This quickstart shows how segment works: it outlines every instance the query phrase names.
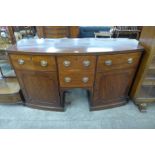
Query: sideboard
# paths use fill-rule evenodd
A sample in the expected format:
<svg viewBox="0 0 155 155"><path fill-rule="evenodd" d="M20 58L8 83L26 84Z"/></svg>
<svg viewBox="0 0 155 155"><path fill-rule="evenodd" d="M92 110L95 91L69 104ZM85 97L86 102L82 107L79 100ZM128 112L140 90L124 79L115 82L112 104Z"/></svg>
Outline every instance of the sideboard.
<svg viewBox="0 0 155 155"><path fill-rule="evenodd" d="M98 110L122 105L126 103L129 99L128 95L137 71L144 48L140 46L138 41L133 39L116 39L108 38L104 39L100 38L82 38L80 39L76 38L70 39L64 38L62 39L24 39L11 46L7 50L9 57L15 71L23 94L25 99L25 104L31 107L59 111L64 111L65 107L65 92L72 88L82 88L87 90L90 106L90 110Z"/></svg>

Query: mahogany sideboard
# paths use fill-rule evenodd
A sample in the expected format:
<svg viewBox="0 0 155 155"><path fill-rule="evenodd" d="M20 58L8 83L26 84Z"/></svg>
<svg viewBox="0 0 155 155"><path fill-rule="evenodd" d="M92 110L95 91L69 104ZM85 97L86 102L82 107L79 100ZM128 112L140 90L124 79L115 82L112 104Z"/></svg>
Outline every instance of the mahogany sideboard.
<svg viewBox="0 0 155 155"><path fill-rule="evenodd" d="M104 39L100 38L80 38L69 39L66 38L62 39L33 39L21 40L7 49L10 60L14 68L23 94L25 99L25 105L37 108L59 111L63 111L65 108L65 93L68 89L75 88L83 88L87 90L90 106L90 110L98 110L122 105L128 102L128 95L138 67L144 48L140 46L138 41L133 39L116 39L108 38Z"/></svg>

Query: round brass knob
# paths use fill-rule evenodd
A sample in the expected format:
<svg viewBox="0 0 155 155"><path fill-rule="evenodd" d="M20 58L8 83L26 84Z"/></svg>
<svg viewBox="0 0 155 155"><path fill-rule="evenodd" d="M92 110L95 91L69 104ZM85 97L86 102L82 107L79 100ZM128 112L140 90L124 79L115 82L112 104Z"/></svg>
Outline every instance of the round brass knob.
<svg viewBox="0 0 155 155"><path fill-rule="evenodd" d="M107 60L106 59L105 64L108 66L112 65L112 60Z"/></svg>
<svg viewBox="0 0 155 155"><path fill-rule="evenodd" d="M48 64L48 62L44 60L42 60L41 59L40 64L42 67L46 67Z"/></svg>
<svg viewBox="0 0 155 155"><path fill-rule="evenodd" d="M83 83L87 83L89 80L89 78L87 77L83 77L82 80Z"/></svg>
<svg viewBox="0 0 155 155"><path fill-rule="evenodd" d="M23 65L25 62L23 59L18 59L18 64Z"/></svg>
<svg viewBox="0 0 155 155"><path fill-rule="evenodd" d="M88 60L84 60L83 62L83 66L87 67L90 66L90 61Z"/></svg>
<svg viewBox="0 0 155 155"><path fill-rule="evenodd" d="M65 76L64 81L67 83L71 82L71 78L70 77L66 77Z"/></svg>
<svg viewBox="0 0 155 155"><path fill-rule="evenodd" d="M64 64L65 67L69 67L71 63L70 61L66 60L65 60L63 64Z"/></svg>
<svg viewBox="0 0 155 155"><path fill-rule="evenodd" d="M129 58L128 60L128 64L134 63L133 62L133 58Z"/></svg>

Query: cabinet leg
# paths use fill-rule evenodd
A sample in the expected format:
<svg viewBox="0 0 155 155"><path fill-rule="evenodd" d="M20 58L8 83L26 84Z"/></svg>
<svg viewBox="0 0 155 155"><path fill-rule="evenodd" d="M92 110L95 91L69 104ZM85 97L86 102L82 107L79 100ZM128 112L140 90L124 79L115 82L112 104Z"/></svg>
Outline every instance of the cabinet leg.
<svg viewBox="0 0 155 155"><path fill-rule="evenodd" d="M64 108L64 99L65 101L64 97L65 99L64 95L64 91L60 91L60 100L61 106L62 104Z"/></svg>
<svg viewBox="0 0 155 155"><path fill-rule="evenodd" d="M61 89L60 94L60 98L61 102L60 100L62 106L65 108L65 105L70 105L71 102L70 101L66 101L66 95L70 93L67 89Z"/></svg>
<svg viewBox="0 0 155 155"><path fill-rule="evenodd" d="M71 101L67 100L65 97L71 94L71 92L67 90L64 92L64 104L66 105L70 105L71 103Z"/></svg>
<svg viewBox="0 0 155 155"><path fill-rule="evenodd" d="M87 94L89 102L89 107L91 111L91 107L93 106L92 102L93 104L93 89L91 88L89 89L87 89Z"/></svg>
<svg viewBox="0 0 155 155"><path fill-rule="evenodd" d="M147 110L147 104L145 103L140 103L139 105L138 103L139 110L142 112L146 112Z"/></svg>

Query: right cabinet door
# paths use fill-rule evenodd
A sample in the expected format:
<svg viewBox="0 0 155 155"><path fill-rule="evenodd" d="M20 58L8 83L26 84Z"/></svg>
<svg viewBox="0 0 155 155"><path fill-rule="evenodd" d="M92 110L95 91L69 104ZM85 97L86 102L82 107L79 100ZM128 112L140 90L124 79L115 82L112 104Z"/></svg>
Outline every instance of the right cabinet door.
<svg viewBox="0 0 155 155"><path fill-rule="evenodd" d="M120 105L127 102L128 97L128 93L135 73L135 69L128 69L124 70L115 70L104 72L98 72L96 76L94 91L94 92L92 107L90 108L95 109L106 108L118 105Z"/></svg>

